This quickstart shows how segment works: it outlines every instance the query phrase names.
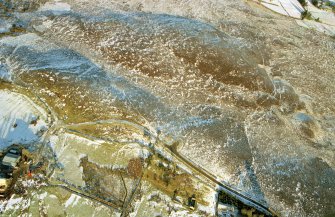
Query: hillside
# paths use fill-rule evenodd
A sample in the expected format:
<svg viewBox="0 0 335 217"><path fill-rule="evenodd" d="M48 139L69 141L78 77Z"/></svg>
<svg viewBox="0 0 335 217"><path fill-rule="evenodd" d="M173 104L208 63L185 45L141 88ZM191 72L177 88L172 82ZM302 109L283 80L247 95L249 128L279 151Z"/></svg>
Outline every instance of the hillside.
<svg viewBox="0 0 335 217"><path fill-rule="evenodd" d="M21 177L17 185L25 188L24 193L18 191L0 202L3 214L9 216L42 215L57 216L216 216L218 199L224 186L234 189L282 216L335 216L335 67L334 36L300 26L295 19L274 12L255 1L229 0L190 1L160 0L151 1L143 0L65 0L61 1L45 0L0 0L0 145L2 149L14 143L28 148L35 155L34 163L41 162L46 165L42 171L34 173L33 178ZM190 209L192 197L198 201L195 210ZM236 211L235 216L242 215L242 211Z"/></svg>

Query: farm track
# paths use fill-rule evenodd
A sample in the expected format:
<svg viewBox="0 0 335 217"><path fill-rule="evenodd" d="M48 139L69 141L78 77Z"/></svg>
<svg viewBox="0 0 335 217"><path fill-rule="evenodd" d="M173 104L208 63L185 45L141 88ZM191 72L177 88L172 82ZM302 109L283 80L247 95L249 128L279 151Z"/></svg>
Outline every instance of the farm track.
<svg viewBox="0 0 335 217"><path fill-rule="evenodd" d="M92 200L106 206L115 210L119 212L121 212L120 206L117 205L113 203L100 198L86 193L82 192L78 190L74 189L71 188L66 185L62 184L49 184L45 187L58 187L70 192L79 196L84 197L88 199Z"/></svg>

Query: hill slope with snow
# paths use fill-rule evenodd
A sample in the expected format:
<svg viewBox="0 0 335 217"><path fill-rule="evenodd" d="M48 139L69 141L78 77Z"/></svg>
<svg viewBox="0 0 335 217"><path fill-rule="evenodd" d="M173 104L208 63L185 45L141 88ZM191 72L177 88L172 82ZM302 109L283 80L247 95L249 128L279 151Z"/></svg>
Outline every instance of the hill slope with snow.
<svg viewBox="0 0 335 217"><path fill-rule="evenodd" d="M91 214L106 215L125 213L131 215L145 216L147 212L164 216L215 215L217 185L208 180L199 170L269 207L284 216L330 216L334 214L335 176L335 102L334 39L328 35L301 27L291 18L275 13L252 1L227 0L223 1L117 0L12 1L0 0L0 10L6 12L1 16L0 55L0 144L2 149L15 142L24 145L43 144L38 159L48 159L44 178L35 178L21 201L16 194L10 200L24 210L22 215L32 213L66 216L84 210ZM296 1L290 1L288 15L297 17L301 9ZM192 213L186 206L194 193L199 207ZM8 214L13 210L6 201L1 203ZM104 200L109 208L105 210L99 206L98 200ZM32 208L22 208L29 202ZM109 207L109 203L116 205L116 209ZM55 202L57 209L49 208ZM46 191L48 196L39 199ZM280 5L286 1L274 1Z"/></svg>

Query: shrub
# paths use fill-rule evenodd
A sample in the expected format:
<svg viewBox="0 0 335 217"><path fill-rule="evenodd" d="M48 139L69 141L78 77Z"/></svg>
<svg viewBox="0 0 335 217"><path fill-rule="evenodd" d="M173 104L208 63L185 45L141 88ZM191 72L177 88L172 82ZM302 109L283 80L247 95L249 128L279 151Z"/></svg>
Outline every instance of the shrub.
<svg viewBox="0 0 335 217"><path fill-rule="evenodd" d="M319 4L318 0L312 0L312 4L317 7L318 7L318 2Z"/></svg>
<svg viewBox="0 0 335 217"><path fill-rule="evenodd" d="M301 17L302 21L304 19L312 19L312 17L311 13L307 10L306 10L301 13Z"/></svg>
<svg viewBox="0 0 335 217"><path fill-rule="evenodd" d="M298 0L299 2L303 7L307 6L307 4L306 0Z"/></svg>

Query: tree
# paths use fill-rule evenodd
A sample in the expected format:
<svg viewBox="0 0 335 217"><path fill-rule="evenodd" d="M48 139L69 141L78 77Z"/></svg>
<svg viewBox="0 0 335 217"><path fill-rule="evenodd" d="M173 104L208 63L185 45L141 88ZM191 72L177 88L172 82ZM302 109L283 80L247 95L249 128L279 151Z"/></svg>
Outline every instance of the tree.
<svg viewBox="0 0 335 217"><path fill-rule="evenodd" d="M319 4L318 0L312 0L312 4L317 7L318 7L318 2Z"/></svg>
<svg viewBox="0 0 335 217"><path fill-rule="evenodd" d="M311 19L312 17L311 13L307 10L305 10L305 11L301 13L301 17L302 21L304 19Z"/></svg>
<svg viewBox="0 0 335 217"><path fill-rule="evenodd" d="M133 177L136 178L137 178L141 177L142 173L142 160L139 158L135 158L130 160L129 159L128 166L128 174Z"/></svg>
<svg viewBox="0 0 335 217"><path fill-rule="evenodd" d="M307 6L307 4L306 0L298 0L299 2L303 7Z"/></svg>

